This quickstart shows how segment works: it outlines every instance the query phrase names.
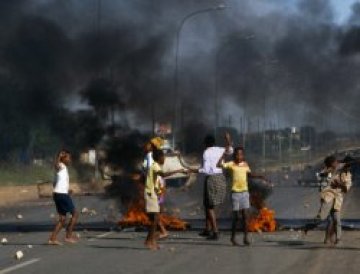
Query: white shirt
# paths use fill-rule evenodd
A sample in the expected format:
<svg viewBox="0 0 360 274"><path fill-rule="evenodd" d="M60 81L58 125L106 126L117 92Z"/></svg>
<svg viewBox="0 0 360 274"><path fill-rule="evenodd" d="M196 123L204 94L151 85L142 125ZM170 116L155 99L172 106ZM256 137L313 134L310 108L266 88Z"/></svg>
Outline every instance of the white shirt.
<svg viewBox="0 0 360 274"><path fill-rule="evenodd" d="M213 146L215 147L210 147L205 150L203 154L203 164L202 166L199 170L200 173L204 173L206 175L222 174L222 169L217 167L219 160L225 152L225 148L221 147L217 147ZM231 154L232 152L232 148L231 148L225 153L227 154Z"/></svg>
<svg viewBox="0 0 360 274"><path fill-rule="evenodd" d="M55 193L68 194L69 190L69 175L68 170L65 164L61 163L59 165L59 169L56 173L55 178L54 188L53 192Z"/></svg>

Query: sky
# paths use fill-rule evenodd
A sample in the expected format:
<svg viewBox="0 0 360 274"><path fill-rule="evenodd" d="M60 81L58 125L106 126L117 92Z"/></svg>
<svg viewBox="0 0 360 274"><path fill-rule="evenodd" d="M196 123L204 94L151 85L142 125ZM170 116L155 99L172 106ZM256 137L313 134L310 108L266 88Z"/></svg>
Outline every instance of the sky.
<svg viewBox="0 0 360 274"><path fill-rule="evenodd" d="M159 119L168 119L173 112L176 30L183 17L197 10L205 10L220 3L228 5L229 9L199 14L187 20L180 32L178 60L178 89L185 112L191 114L185 119L192 120L195 112L199 120L213 123L213 118L206 114L213 111L216 87L223 106L222 120L228 120L229 115L240 117L240 115L271 120L279 120L281 125L312 123L323 125L322 109L330 108L322 97L335 96L336 112L346 106L346 111L358 118L360 112L356 102L338 97L339 90L349 98L355 95L359 86L356 72L360 67L357 56L340 56L338 50L347 32L357 25L347 20L352 13L352 5L360 0L151 0L101 0L101 21L97 21L97 0L17 0L7 2L0 0L2 27L7 24L14 29L6 28L0 33L4 54L0 55L14 79L19 82L28 84L26 92L30 93L37 88L38 82L48 82L48 89L55 94L62 93L58 104L65 103L72 109L86 108L89 100L84 99L84 90L91 90L96 75L114 83L114 87L129 112L137 113L138 123L149 123L149 103L156 98L161 107ZM49 91L43 89L44 101L48 98ZM266 94L266 104L258 101ZM49 50L37 51L39 45ZM51 86L56 75L56 82L56 89ZM32 18L26 13L39 15Z"/></svg>
<svg viewBox="0 0 360 274"><path fill-rule="evenodd" d="M351 10L351 6L356 2L360 2L359 1L353 0L330 0L335 8L336 15L335 13L336 18L339 23L346 21L346 20L350 14Z"/></svg>

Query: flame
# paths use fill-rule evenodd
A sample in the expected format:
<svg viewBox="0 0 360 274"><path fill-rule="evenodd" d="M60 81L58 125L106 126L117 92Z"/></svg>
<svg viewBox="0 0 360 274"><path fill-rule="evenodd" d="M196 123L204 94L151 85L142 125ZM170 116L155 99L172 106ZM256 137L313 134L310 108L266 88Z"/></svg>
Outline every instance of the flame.
<svg viewBox="0 0 360 274"><path fill-rule="evenodd" d="M275 211L269 209L265 207L264 207L259 210L259 213L251 218L250 219L248 223L248 230L252 232L272 232L276 230Z"/></svg>
<svg viewBox="0 0 360 274"><path fill-rule="evenodd" d="M136 176L132 176L133 181L137 184L138 188L138 192L137 199L130 204L127 211L122 220L120 220L118 224L122 227L137 226L150 226L150 221L145 211L145 202L143 196L144 186L141 182L140 177ZM165 227L169 229L176 230L184 230L188 227L188 223L187 223L176 217L165 214L160 214L160 220Z"/></svg>
<svg viewBox="0 0 360 274"><path fill-rule="evenodd" d="M256 190L251 192L250 193L250 201L252 206L256 209L256 213L251 215L248 222L248 230L252 232L272 232L276 230L275 211L267 208L265 202L265 198L261 190Z"/></svg>

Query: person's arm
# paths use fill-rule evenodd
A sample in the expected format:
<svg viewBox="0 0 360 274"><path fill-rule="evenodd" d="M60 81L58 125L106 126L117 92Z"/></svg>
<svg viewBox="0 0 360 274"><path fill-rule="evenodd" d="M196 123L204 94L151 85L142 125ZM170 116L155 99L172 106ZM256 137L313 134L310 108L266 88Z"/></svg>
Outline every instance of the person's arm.
<svg viewBox="0 0 360 274"><path fill-rule="evenodd" d="M186 174L189 172L185 169L180 169L171 171L167 172L163 172L162 170L157 171L155 174L164 178L171 176L177 173L182 173Z"/></svg>
<svg viewBox="0 0 360 274"><path fill-rule="evenodd" d="M225 146L227 147L232 146L232 142L230 133L228 132L226 132L224 138L225 136Z"/></svg>
<svg viewBox="0 0 360 274"><path fill-rule="evenodd" d="M225 151L219 160L217 164L218 169L219 168L223 168L226 154Z"/></svg>
<svg viewBox="0 0 360 274"><path fill-rule="evenodd" d="M344 172L340 174L338 179L336 179L332 182L332 186L336 188L340 188L342 192L347 193L349 190L352 184L352 177L350 172Z"/></svg>
<svg viewBox="0 0 360 274"><path fill-rule="evenodd" d="M232 154L233 152L232 141L231 136L229 132L226 132L224 138L225 136L225 154L228 155Z"/></svg>
<svg viewBox="0 0 360 274"><path fill-rule="evenodd" d="M205 150L202 157L203 158L202 161L202 166L198 168L191 168L190 167L189 172L196 173L205 173L205 170L207 170L208 161L207 160L206 154L206 150Z"/></svg>
<svg viewBox="0 0 360 274"><path fill-rule="evenodd" d="M201 168L190 168L189 167L188 172L193 173L199 173Z"/></svg>

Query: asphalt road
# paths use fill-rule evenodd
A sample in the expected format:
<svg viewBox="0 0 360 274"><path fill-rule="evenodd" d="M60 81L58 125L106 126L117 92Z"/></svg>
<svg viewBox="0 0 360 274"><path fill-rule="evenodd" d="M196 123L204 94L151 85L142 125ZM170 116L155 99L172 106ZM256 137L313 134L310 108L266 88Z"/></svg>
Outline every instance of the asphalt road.
<svg viewBox="0 0 360 274"><path fill-rule="evenodd" d="M7 238L8 243L0 246L0 274L7 273L164 273L232 273L236 272L253 273L357 273L360 266L360 231L345 231L343 245L334 249L322 245L323 231L312 232L306 237L295 230L264 234L253 234L254 244L250 247L242 247L236 248L229 245L229 231L222 231L220 242L209 242L197 236L197 231L171 232L171 238L161 243L162 249L156 252L147 251L143 245L145 233L129 229L122 231L111 231L115 221L122 218L115 200L99 197L75 197L76 204L80 211L84 207L97 210L95 215L82 214L77 232L81 237L80 244L55 247L45 245L54 221L53 215L55 211L50 198L18 205L14 207L0 209L0 238ZM310 218L315 215L319 201L316 188L286 187L276 187L268 200L268 206L275 210L277 218L294 220ZM171 189L168 196L168 210L179 209L181 217L194 221L202 218L200 187L194 187L186 191L179 189ZM359 219L359 188L353 188L346 198L343 215L344 219ZM12 258L17 250L23 250L25 257L19 261ZM230 210L226 204L220 214L225 219ZM228 229L228 223L223 222L222 227ZM22 214L22 219L15 218L17 214Z"/></svg>
<svg viewBox="0 0 360 274"><path fill-rule="evenodd" d="M321 241L323 232L314 232L304 239L299 232L284 232L261 235L257 234L253 235L253 245L249 247L232 247L229 243L229 237L228 233L223 233L220 242L208 242L198 237L195 232L189 232L173 233L169 239L161 243L162 249L156 252L147 250L142 246L146 234L142 232L112 232L101 234L91 232L82 233L83 237L79 244L56 247L47 246L43 244L48 234L43 232L18 235L8 235L9 243L1 248L0 274L9 270L13 273L50 273L54 274L61 273L234 273L238 272L247 273L357 273L360 266L360 260L358 256L360 251L360 232L349 232L345 234L343 246L335 248L331 247L324 247ZM23 250L26 256L20 261L15 261L8 256L19 249ZM28 243L32 245L31 249L27 247Z"/></svg>

